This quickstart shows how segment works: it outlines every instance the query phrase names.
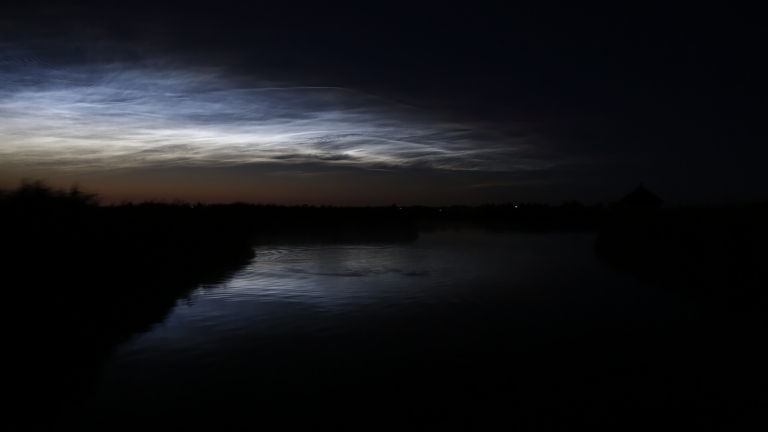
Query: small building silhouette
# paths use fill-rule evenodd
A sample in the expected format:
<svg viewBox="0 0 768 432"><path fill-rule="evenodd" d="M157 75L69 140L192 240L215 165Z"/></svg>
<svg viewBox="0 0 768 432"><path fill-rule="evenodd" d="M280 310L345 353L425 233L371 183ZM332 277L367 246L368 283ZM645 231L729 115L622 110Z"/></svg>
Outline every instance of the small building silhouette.
<svg viewBox="0 0 768 432"><path fill-rule="evenodd" d="M642 184L615 204L619 207L633 209L660 209L664 201L658 196L650 192Z"/></svg>

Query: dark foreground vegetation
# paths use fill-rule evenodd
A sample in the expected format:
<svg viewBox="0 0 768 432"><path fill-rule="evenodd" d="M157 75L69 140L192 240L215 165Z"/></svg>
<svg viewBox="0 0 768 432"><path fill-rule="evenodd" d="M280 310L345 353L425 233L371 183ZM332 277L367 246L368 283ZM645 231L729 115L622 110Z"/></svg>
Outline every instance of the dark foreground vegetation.
<svg viewBox="0 0 768 432"><path fill-rule="evenodd" d="M12 390L18 404L38 407L44 414L29 425L34 430L43 418L52 419L96 382L101 365L118 344L162 321L178 301L197 288L223 281L253 258L252 244L260 242L384 242L416 240L419 231L478 224L491 231L516 230L539 231L598 231L596 251L602 260L637 277L732 306L734 311L748 310L757 325L763 328L767 281L764 270L768 261L768 203L711 207L665 209L645 193L607 205L585 206L573 201L557 206L535 204L435 207L332 207L253 205L247 204L207 205L178 202L98 206L98 197L75 188L61 190L34 181L0 195L0 221L4 230L0 260L6 301L12 320L25 331L9 331L12 363L21 378Z"/></svg>
<svg viewBox="0 0 768 432"><path fill-rule="evenodd" d="M245 265L253 256L244 224L231 221L229 216L213 209L186 218L179 206L143 206L99 207L95 196L73 188L67 191L54 189L38 182L25 184L0 199L0 219L4 232L0 255L0 271L9 319L16 327L7 333L7 347L15 377L10 392L22 412L37 411L37 416L25 420L29 429L39 429L45 421L55 422L57 415L79 399L96 380L103 361L118 344L162 321L179 299L200 285L223 281L229 274Z"/></svg>

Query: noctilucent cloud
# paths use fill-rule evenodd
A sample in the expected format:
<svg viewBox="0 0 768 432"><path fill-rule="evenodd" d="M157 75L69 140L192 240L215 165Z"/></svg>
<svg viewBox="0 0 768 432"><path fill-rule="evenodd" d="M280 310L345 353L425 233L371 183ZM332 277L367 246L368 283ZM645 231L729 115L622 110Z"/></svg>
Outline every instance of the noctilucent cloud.
<svg viewBox="0 0 768 432"><path fill-rule="evenodd" d="M286 165L310 162L323 165L344 165L376 170L427 169L497 171L529 171L551 167L551 161L536 158L534 139L521 123L515 133L449 120L446 115L344 88L322 87L293 87L288 84L250 81L246 87L223 69L195 67L148 59L126 61L48 62L27 52L25 56L6 57L0 64L0 168L13 171L42 169L75 172L178 166L228 166L257 163Z"/></svg>
<svg viewBox="0 0 768 432"><path fill-rule="evenodd" d="M756 10L705 5L639 9L592 7L581 5L458 5L437 7L367 5L335 7L323 2L230 2L208 5L131 1L100 5L23 2L0 13L0 190L14 187L21 178L43 179L59 187L76 183L103 196L105 202L182 199L221 203L234 201L351 205L436 205L529 202L556 204L575 199L586 204L617 200L642 183L671 205L764 200L768 195L764 90L765 63L757 54L765 27Z"/></svg>

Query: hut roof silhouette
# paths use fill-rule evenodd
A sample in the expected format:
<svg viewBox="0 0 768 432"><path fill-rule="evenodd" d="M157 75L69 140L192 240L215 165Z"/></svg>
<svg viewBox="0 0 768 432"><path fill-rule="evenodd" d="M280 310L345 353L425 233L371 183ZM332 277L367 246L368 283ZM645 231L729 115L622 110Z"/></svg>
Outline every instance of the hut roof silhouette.
<svg viewBox="0 0 768 432"><path fill-rule="evenodd" d="M621 206L626 206L642 208L660 208L664 201L660 197L650 192L641 183L641 185L618 202Z"/></svg>

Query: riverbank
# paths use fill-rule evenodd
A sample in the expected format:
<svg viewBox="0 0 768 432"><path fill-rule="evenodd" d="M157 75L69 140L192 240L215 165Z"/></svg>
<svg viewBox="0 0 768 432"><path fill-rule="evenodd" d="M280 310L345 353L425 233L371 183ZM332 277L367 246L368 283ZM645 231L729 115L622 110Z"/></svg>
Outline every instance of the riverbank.
<svg viewBox="0 0 768 432"><path fill-rule="evenodd" d="M586 207L571 203L563 206L512 205L434 208L424 207L348 207L278 206L245 204L203 205L178 202L98 206L95 197L75 190L64 191L33 184L0 198L0 222L7 231L2 246L2 276L15 323L33 323L10 337L14 368L23 378L14 390L20 405L34 405L51 417L98 380L100 367L117 345L163 321L178 302L196 288L224 281L247 266L254 256L253 245L267 243L406 243L416 240L421 232L481 227L487 232L514 231L599 231L595 249L603 261L635 277L727 305L734 316L742 315L754 321L755 340L762 338L764 325L765 276L761 272L767 243L765 205L653 210Z"/></svg>
<svg viewBox="0 0 768 432"><path fill-rule="evenodd" d="M615 211L608 214L596 240L596 252L602 260L643 280L719 301L733 301L747 303L766 300L768 281L764 269L768 262L768 203L756 203L747 205L640 211Z"/></svg>

